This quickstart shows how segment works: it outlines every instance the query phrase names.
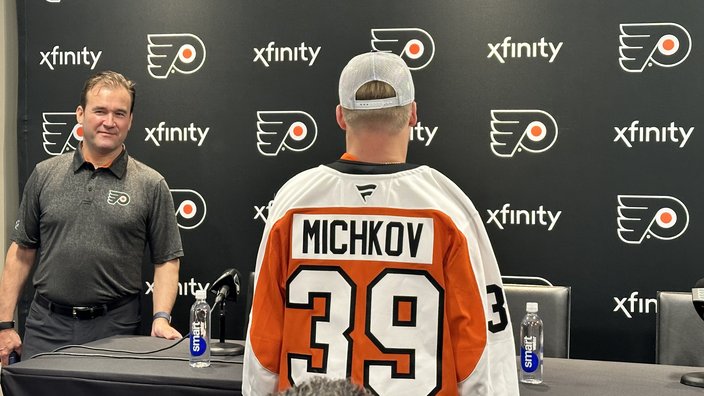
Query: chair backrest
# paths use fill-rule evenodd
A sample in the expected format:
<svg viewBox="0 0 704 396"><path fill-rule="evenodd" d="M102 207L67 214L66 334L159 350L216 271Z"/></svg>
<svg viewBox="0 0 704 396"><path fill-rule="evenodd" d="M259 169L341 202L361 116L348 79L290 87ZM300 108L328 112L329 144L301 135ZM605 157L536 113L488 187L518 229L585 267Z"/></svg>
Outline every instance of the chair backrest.
<svg viewBox="0 0 704 396"><path fill-rule="evenodd" d="M504 289L513 327L513 331L517 356L520 352L519 345L520 323L525 314L527 302L537 302L539 307L538 314L543 321L544 337L544 345L543 349L545 357L569 358L570 338L571 303L571 287L565 286L555 286L512 284L504 284Z"/></svg>
<svg viewBox="0 0 704 396"><path fill-rule="evenodd" d="M704 366L704 322L698 315L693 306L691 293L686 292L657 291L657 298L658 310L656 316L656 363L660 364L694 366Z"/></svg>

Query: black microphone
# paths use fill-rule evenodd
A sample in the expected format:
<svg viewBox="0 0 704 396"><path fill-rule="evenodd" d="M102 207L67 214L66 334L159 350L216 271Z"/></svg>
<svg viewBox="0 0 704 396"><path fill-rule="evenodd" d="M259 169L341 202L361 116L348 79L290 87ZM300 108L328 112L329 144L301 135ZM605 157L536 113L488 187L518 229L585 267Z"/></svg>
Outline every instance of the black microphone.
<svg viewBox="0 0 704 396"><path fill-rule="evenodd" d="M703 279L698 280L692 290L692 301L695 309L700 317L704 320L704 277Z"/></svg>
<svg viewBox="0 0 704 396"><path fill-rule="evenodd" d="M700 317L704 320L704 277L703 279L698 280L692 290L692 302L696 311ZM685 385L704 388L704 372L693 372L691 373L687 373L682 375L680 382Z"/></svg>
<svg viewBox="0 0 704 396"><path fill-rule="evenodd" d="M240 274L236 269L232 268L225 271L211 286L210 291L216 295L214 306L218 304L223 300L237 301L237 297L240 292Z"/></svg>

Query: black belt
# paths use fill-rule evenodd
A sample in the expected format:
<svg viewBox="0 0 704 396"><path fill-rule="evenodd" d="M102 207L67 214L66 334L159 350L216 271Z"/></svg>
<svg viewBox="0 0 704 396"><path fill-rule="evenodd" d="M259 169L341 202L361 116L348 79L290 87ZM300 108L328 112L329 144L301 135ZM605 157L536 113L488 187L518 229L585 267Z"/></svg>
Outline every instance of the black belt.
<svg viewBox="0 0 704 396"><path fill-rule="evenodd" d="M127 296L118 300L105 304L89 306L71 306L55 303L37 293L35 299L37 303L55 313L81 320L92 319L105 315L110 311L128 303L137 297L136 295Z"/></svg>

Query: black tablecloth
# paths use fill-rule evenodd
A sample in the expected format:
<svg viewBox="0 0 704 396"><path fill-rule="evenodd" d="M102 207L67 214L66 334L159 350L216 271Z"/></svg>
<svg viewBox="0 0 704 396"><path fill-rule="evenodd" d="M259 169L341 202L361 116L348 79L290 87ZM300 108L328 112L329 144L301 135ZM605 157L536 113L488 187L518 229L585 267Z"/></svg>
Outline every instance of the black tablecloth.
<svg viewBox="0 0 704 396"><path fill-rule="evenodd" d="M653 396L704 395L704 389L681 384L680 379L683 374L691 372L704 372L704 368L648 364L567 359L546 358L544 367L543 384L534 385L520 384L520 396L547 395L578 396L586 395L605 396Z"/></svg>
<svg viewBox="0 0 704 396"><path fill-rule="evenodd" d="M196 369L188 365L188 340L184 340L174 348L153 354L137 356L124 353L92 351L81 348L70 348L60 352L92 355L83 356L46 355L23 361L3 368L1 383L4 396L75 395L117 396L132 395L169 396L178 395L237 395L241 394L242 356L212 356L210 367ZM150 351L173 345L175 341L143 336L117 336L87 344L94 347L134 351ZM183 360L153 360L145 357L174 358ZM123 358L102 357L98 355L117 355Z"/></svg>
<svg viewBox="0 0 704 396"><path fill-rule="evenodd" d="M211 367L203 369L191 368L188 364L187 340L172 349L147 356L181 358L181 361L140 359L121 353L89 351L79 348L69 348L64 352L89 354L93 356L41 356L3 368L1 382L4 396L77 395L117 396L130 395L170 396L175 395L241 395L242 357L214 357ZM704 395L704 389L686 386L679 383L681 375L691 372L704 372L704 368L647 364L566 359L545 358L544 383L537 385L520 384L521 396L544 395L575 396L589 395L606 396L653 396ZM106 338L86 345L98 347L136 351L149 351L171 345L176 342L151 337L135 336ZM102 357L96 354L111 354L127 357L123 359Z"/></svg>

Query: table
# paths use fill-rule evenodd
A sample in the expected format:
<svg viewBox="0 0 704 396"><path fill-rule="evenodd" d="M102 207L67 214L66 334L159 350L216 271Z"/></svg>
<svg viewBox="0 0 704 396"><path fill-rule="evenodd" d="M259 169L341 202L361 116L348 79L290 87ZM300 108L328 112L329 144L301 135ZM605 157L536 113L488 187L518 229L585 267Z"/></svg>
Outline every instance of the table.
<svg viewBox="0 0 704 396"><path fill-rule="evenodd" d="M91 395L108 396L141 395L157 396L192 395L214 396L219 395L239 395L241 391L242 367L242 356L211 356L211 367L196 369L188 366L188 339L171 349L141 357L152 357L147 359L124 353L102 352L88 350L81 348L69 348L61 352L85 354L89 356L46 355L23 361L3 368L1 383L5 396L31 396L55 394L62 395ZM173 345L176 341L144 336L116 336L86 344L87 346L134 351L150 351ZM99 354L109 354L123 357L113 358L97 356ZM179 360L154 360L155 356L161 359L183 359Z"/></svg>
<svg viewBox="0 0 704 396"><path fill-rule="evenodd" d="M680 383L680 379L683 374L691 372L704 372L704 368L694 367L647 364L569 359L545 358L544 365L543 384L536 385L520 384L520 390L521 396L541 395L559 395L578 396L587 395L610 396L651 396L704 395L704 388L691 387Z"/></svg>
<svg viewBox="0 0 704 396"><path fill-rule="evenodd" d="M96 356L107 352L90 351L79 348L69 348L64 352L89 354L93 356L41 356L3 368L1 382L5 396L32 396L49 394L114 396L131 395L167 396L178 395L239 395L241 391L242 369L242 356L228 357L211 357L215 361L207 369L194 369L187 364L188 352L186 340L172 349L156 353L152 356L184 359L180 361L139 359L124 353L111 353L125 358L119 359ZM520 384L521 396L543 395L576 396L588 395L607 396L653 396L704 395L704 389L682 385L679 381L683 374L691 372L704 372L704 368L633 363L550 358L545 358L544 383L537 385ZM117 336L87 344L96 347L137 351L149 351L172 345L174 341L142 336Z"/></svg>

